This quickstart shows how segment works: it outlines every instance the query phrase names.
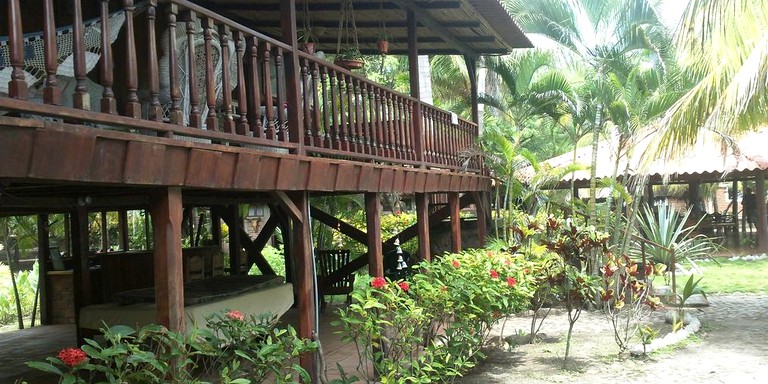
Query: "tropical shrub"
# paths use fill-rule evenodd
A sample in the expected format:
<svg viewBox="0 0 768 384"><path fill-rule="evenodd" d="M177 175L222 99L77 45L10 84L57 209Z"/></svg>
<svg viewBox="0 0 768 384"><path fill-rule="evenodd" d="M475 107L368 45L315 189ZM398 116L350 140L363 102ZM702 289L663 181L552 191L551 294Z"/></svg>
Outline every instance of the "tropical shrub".
<svg viewBox="0 0 768 384"><path fill-rule="evenodd" d="M693 233L697 225L685 225L689 220L691 209L679 214L674 208L668 205L661 205L654 207L643 205L639 228L641 235L645 238L664 247L675 250L675 260L703 258L708 258L718 247L704 235ZM671 253L651 244L645 248L646 254L650 255L654 263L666 265L668 269L674 268L671 258Z"/></svg>
<svg viewBox="0 0 768 384"><path fill-rule="evenodd" d="M358 369L365 380L372 380L371 372L378 372L381 383L446 381L469 370L482 355L480 349L487 340L492 326L508 315L527 308L532 290L530 277L527 273L532 266L521 255L483 250L474 250L456 254L448 254L430 263L425 263L413 268L419 271L407 281L389 281L380 277L372 279L369 286L353 293L353 304L341 311L340 319L335 325L341 327L342 338L357 345L360 362Z"/></svg>
<svg viewBox="0 0 768 384"><path fill-rule="evenodd" d="M307 372L297 364L291 362L301 354L315 350L317 343L299 338L292 327L278 328L274 322L252 316L248 317L237 311L229 311L223 314L215 314L207 319L208 329L195 329L186 334L170 331L160 325L148 325L138 330L125 326L116 326L102 330L105 342L101 344L88 338L81 348L67 348L60 351L56 357L48 357L45 362L27 362L28 366L60 376L60 383L202 383L217 378L219 382L244 384L266 382L288 383L309 380Z"/></svg>

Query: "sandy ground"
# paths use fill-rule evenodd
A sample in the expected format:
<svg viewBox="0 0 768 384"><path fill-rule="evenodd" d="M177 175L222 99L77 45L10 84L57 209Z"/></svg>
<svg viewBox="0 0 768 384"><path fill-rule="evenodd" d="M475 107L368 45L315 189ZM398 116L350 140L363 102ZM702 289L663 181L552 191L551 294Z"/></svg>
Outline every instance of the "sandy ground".
<svg viewBox="0 0 768 384"><path fill-rule="evenodd" d="M526 344L519 337L512 337L512 346L500 346L486 351L489 358L457 383L618 383L764 383L768 381L768 296L752 294L709 295L710 306L690 311L702 322L702 328L697 334L679 347L660 351L645 357L630 357L627 353L619 354L609 322L601 313L584 313L575 326L571 354L564 369L563 362L568 317L563 312L552 314L545 320L541 330L541 339L533 344ZM516 335L518 331L528 333L530 329L530 316L509 318L504 329L504 336ZM655 328L663 327L663 313L654 313L651 318ZM500 330L500 326L495 329L496 335Z"/></svg>

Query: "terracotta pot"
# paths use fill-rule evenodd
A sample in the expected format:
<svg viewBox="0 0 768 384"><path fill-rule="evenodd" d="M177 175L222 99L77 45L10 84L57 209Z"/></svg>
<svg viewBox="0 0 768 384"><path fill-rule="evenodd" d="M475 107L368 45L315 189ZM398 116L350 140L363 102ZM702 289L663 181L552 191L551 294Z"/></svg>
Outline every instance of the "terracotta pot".
<svg viewBox="0 0 768 384"><path fill-rule="evenodd" d="M314 54L315 52L315 43L313 42L305 42L307 43L302 43L301 49L305 52L309 54Z"/></svg>
<svg viewBox="0 0 768 384"><path fill-rule="evenodd" d="M379 40L378 43L378 49L381 55L386 54L388 53L389 43L387 40Z"/></svg>
<svg viewBox="0 0 768 384"><path fill-rule="evenodd" d="M335 64L341 67L348 69L348 70L357 69L363 68L365 63L363 60L355 59L338 59L334 61L334 65Z"/></svg>

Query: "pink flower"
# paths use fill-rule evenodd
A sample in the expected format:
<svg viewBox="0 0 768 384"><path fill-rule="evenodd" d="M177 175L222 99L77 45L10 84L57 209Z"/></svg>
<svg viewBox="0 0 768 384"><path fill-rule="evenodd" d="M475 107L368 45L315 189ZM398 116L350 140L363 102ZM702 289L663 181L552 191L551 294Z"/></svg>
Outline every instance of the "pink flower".
<svg viewBox="0 0 768 384"><path fill-rule="evenodd" d="M504 263L507 266L511 266L512 262L510 261L512 260L506 259L505 258Z"/></svg>
<svg viewBox="0 0 768 384"><path fill-rule="evenodd" d="M460 267L460 263L456 260L454 260L453 259L452 264L454 268L458 268Z"/></svg>
<svg viewBox="0 0 768 384"><path fill-rule="evenodd" d="M242 312L235 310L231 310L226 313L226 315L230 320L243 321L245 320L245 316Z"/></svg>
<svg viewBox="0 0 768 384"><path fill-rule="evenodd" d="M499 275L497 271L492 269L491 271L490 269L490 276L495 279L496 279L500 276Z"/></svg>
<svg viewBox="0 0 768 384"><path fill-rule="evenodd" d="M398 283L398 285L403 291L408 292L410 287L408 282L404 281Z"/></svg>
<svg viewBox="0 0 768 384"><path fill-rule="evenodd" d="M508 277L507 279L507 283L509 287L514 287L516 284L517 283L515 278L511 277Z"/></svg>
<svg viewBox="0 0 768 384"><path fill-rule="evenodd" d="M65 348L60 351L57 356L63 363L70 367L76 366L86 361L87 359L87 354L79 348Z"/></svg>
<svg viewBox="0 0 768 384"><path fill-rule="evenodd" d="M378 289L383 288L387 284L386 280L382 277L376 277L370 281L372 282L370 283L372 287Z"/></svg>

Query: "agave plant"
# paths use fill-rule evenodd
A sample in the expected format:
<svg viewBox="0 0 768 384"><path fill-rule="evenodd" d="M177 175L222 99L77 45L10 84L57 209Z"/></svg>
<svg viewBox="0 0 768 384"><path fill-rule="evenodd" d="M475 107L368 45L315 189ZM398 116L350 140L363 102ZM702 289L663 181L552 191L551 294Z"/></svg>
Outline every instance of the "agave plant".
<svg viewBox="0 0 768 384"><path fill-rule="evenodd" d="M646 204L643 208L639 223L639 230L643 237L661 246L674 251L676 260L686 259L689 263L692 259L709 258L713 252L717 250L717 245L704 235L693 233L700 220L694 224L686 226L691 213L690 208L682 213L675 211L670 205L660 205L655 209ZM672 268L672 253L663 248L651 244L645 247L646 254L657 264L665 264L668 268ZM639 256L640 249L631 249L633 256Z"/></svg>

